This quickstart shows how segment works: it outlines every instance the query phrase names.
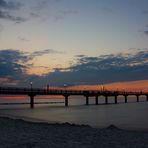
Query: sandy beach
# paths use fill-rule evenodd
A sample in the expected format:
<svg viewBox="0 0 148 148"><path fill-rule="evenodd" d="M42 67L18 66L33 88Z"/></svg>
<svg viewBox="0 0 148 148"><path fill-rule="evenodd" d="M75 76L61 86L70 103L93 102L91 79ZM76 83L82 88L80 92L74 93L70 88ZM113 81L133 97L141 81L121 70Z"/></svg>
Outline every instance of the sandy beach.
<svg viewBox="0 0 148 148"><path fill-rule="evenodd" d="M76 125L67 123L59 124L38 123L25 121L17 119L12 119L4 117L0 117L0 147L3 148L66 148L64 147L71 148L148 148L148 132L140 131L129 131L120 129L114 126L110 126L106 128L102 129L97 128L93 128L89 126L85 125Z"/></svg>

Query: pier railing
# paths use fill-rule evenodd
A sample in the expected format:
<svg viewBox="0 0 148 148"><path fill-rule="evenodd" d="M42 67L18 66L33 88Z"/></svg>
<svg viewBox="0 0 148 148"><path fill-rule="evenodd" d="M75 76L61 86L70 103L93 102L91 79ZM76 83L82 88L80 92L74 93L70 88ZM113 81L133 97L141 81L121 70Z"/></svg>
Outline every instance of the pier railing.
<svg viewBox="0 0 148 148"><path fill-rule="evenodd" d="M44 89L38 88L23 88L5 87L0 87L0 95L28 95L30 98L30 105L32 109L34 106L34 97L37 95L60 95L64 96L65 100L65 106L68 106L68 97L72 95L79 96L85 96L86 100L86 105L90 104L89 103L89 97L90 97L94 96L96 99L96 106L98 103L98 97L100 96L104 96L105 98L105 104L108 104L108 97L113 96L115 97L115 104L117 104L117 97L121 95L125 97L125 103L127 103L127 97L133 95L137 97L137 102L139 102L139 96L143 95L146 96L146 101L148 101L148 92L136 91L110 91L104 90L106 91L94 90L79 90L61 89L48 89L42 88Z"/></svg>

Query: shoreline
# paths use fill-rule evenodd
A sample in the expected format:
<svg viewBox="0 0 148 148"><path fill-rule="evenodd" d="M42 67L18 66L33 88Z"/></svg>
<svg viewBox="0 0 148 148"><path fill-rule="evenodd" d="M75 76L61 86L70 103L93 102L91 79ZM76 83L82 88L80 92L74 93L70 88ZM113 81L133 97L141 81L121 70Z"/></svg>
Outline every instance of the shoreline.
<svg viewBox="0 0 148 148"><path fill-rule="evenodd" d="M13 148L28 147L33 147L37 148L44 147L61 148L65 148L67 146L68 148L77 147L84 148L82 147L93 148L98 148L96 147L104 148L108 148L108 147L112 148L116 147L121 148L130 148L128 147L137 148L147 148L148 146L148 132L136 131L131 131L120 129L112 125L106 128L94 128L88 125L81 125L66 123L53 123L33 122L25 121L21 119L12 119L8 117L0 117L0 133L4 136L0 136L0 142L2 147L4 148L9 147Z"/></svg>
<svg viewBox="0 0 148 148"><path fill-rule="evenodd" d="M45 120L37 118L22 116L13 115L9 114L0 114L0 118L6 118L14 120L21 120L25 122L38 123L45 124L43 123L48 124L66 124L64 123L68 124L66 123L73 125L82 126L80 125L88 126L95 129L105 129L111 126L114 126L116 128L127 131L132 132L148 132L148 128L132 128L132 130L129 126L128 128L120 127L114 124L110 124L106 126L94 126L87 124L83 124L82 122L82 124L70 122L66 121L66 122L53 121Z"/></svg>
<svg viewBox="0 0 148 148"><path fill-rule="evenodd" d="M137 132L148 132L148 128L138 128L134 127L134 128L127 127L123 127L117 126L118 125L112 123L105 126L94 126L89 124L81 123L77 123L65 121L66 122L58 121L51 121L37 118L33 117L29 117L23 116L15 115L4 113L2 114L0 114L0 118L7 118L15 120L23 120L25 122L37 123L56 124L62 124L67 123L69 124L81 126L82 125L87 126L98 129L103 129L107 128L111 125L112 125L117 128L123 130Z"/></svg>

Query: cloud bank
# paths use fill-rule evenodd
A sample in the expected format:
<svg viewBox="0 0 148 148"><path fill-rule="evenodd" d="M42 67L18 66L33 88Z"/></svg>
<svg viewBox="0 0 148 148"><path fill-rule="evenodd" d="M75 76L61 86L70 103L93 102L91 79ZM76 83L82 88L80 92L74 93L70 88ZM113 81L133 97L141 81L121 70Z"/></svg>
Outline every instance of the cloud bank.
<svg viewBox="0 0 148 148"><path fill-rule="evenodd" d="M5 0L0 0L0 19L2 19L12 21L18 23L20 23L26 21L26 19L22 17L18 16L15 16L11 14L11 11L17 10L21 8L22 4L17 2L8 2Z"/></svg>
<svg viewBox="0 0 148 148"><path fill-rule="evenodd" d="M116 54L104 55L97 57L90 57L83 55L77 55L76 57L77 63L71 66L72 67L57 69L59 68L54 68L54 72L50 72L49 74L42 76L30 75L25 72L29 65L30 69L32 65L23 64L31 60L37 56L41 56L45 54L52 54L58 52L50 49L41 51L37 51L33 53L23 53L18 50L14 50L8 49L10 50L0 50L0 78L10 78L13 80L18 81L20 85L25 86L30 82L28 81L33 81L34 85L38 87L46 86L48 84L56 86L62 86L65 84L69 85L90 84L96 84L116 82L132 81L139 80L148 80L148 49L137 49L136 52L132 52Z"/></svg>
<svg viewBox="0 0 148 148"><path fill-rule="evenodd" d="M62 85L62 84L66 83L70 85L81 84L94 84L107 83L114 82L129 81L140 80L144 80L148 79L148 49L143 49L145 50L139 50L134 54L127 53L125 54L105 55L97 57L93 57L81 56L83 55L78 56L78 63L70 67L64 71L58 70L52 73L51 73L47 76L49 80L53 83Z"/></svg>

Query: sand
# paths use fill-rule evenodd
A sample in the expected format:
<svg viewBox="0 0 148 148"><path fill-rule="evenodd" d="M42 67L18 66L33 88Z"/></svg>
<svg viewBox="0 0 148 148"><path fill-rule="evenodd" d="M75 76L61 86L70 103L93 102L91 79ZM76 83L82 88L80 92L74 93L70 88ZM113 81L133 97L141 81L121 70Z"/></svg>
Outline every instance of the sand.
<svg viewBox="0 0 148 148"><path fill-rule="evenodd" d="M89 126L81 125L76 125L67 123L61 124L36 123L32 122L25 121L17 119L12 119L4 117L0 117L0 148L148 148L148 132L140 131L130 131L119 129L113 125L107 128L101 129L97 128L93 128Z"/></svg>

